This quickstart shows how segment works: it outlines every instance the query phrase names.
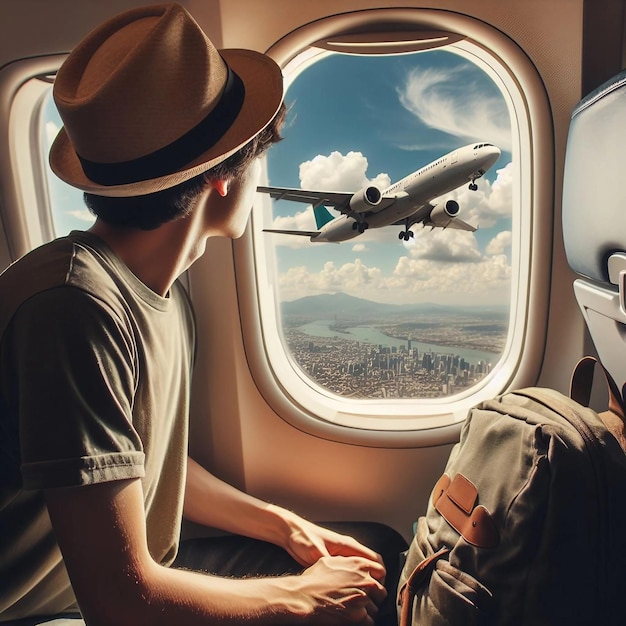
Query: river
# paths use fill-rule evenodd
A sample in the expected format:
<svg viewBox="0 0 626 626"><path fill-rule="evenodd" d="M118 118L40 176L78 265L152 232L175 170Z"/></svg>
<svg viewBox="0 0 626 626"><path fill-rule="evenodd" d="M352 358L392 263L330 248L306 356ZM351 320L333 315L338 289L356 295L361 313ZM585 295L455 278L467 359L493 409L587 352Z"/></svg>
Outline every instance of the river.
<svg viewBox="0 0 626 626"><path fill-rule="evenodd" d="M376 345L381 345L389 347L407 347L409 341L388 336L375 328L367 326L359 326L346 328L341 331L329 328L332 322L328 320L317 320L298 327L300 331L311 336L320 337L336 337ZM498 361L501 355L482 351L457 347L445 346L411 340L411 347L416 348L421 352L431 352L439 354L452 354L460 357L471 363L485 362L493 365Z"/></svg>

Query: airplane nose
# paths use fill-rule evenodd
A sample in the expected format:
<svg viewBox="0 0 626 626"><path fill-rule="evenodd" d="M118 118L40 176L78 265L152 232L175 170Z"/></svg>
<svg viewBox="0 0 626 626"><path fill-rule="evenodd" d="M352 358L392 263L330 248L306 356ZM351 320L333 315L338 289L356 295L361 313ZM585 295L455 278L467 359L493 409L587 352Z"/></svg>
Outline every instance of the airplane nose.
<svg viewBox="0 0 626 626"><path fill-rule="evenodd" d="M482 149L484 149L488 158L489 166L493 165L497 161L501 155L501 150L496 146L486 146Z"/></svg>

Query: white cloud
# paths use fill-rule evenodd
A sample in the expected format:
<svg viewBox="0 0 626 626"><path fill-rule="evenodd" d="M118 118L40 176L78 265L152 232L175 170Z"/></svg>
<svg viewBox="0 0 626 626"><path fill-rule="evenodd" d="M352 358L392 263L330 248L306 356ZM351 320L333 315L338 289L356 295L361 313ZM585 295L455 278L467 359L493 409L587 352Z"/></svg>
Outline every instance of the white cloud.
<svg viewBox="0 0 626 626"><path fill-rule="evenodd" d="M361 243L357 243L359 244L355 244L352 248L352 251L357 253L361 252L368 251L368 247Z"/></svg>
<svg viewBox="0 0 626 626"><path fill-rule="evenodd" d="M464 78L465 67L460 66L450 69L412 69L407 75L405 83L398 91L400 103L429 127L472 141L479 139L493 143L504 150L511 151L511 135L507 110L503 107L501 99L487 96L481 91L479 86L467 82Z"/></svg>
<svg viewBox="0 0 626 626"><path fill-rule="evenodd" d="M94 223L95 217L89 210L85 209L83 210L75 210L67 211L66 214L75 219L81 221L88 223Z"/></svg>
<svg viewBox="0 0 626 626"><path fill-rule="evenodd" d="M401 256L391 274L385 275L379 268L366 266L360 259L338 266L329 260L320 272L311 272L304 266L293 267L279 276L281 299L290 300L309 295L341 291L355 296L378 301L400 303L415 302L417 295L420 300L454 304L466 304L479 303L483 304L506 303L509 297L511 270L505 255L497 255L470 262L440 263L429 259Z"/></svg>
<svg viewBox="0 0 626 626"><path fill-rule="evenodd" d="M45 132L48 144L50 147L60 130L60 127L55 123L49 120L45 125Z"/></svg>
<svg viewBox="0 0 626 626"><path fill-rule="evenodd" d="M477 263L481 261L482 257L473 233L464 231L445 229L446 230L414 227L414 238L403 244L408 252L410 257L414 259L424 259L441 262L452 262Z"/></svg>
<svg viewBox="0 0 626 626"><path fill-rule="evenodd" d="M312 208L309 205L305 210L297 212L294 216L278 216L273 220L272 228L292 230L306 230L310 231L316 229L316 225Z"/></svg>
<svg viewBox="0 0 626 626"><path fill-rule="evenodd" d="M368 164L367 158L360 152L351 151L344 155L337 151L333 151L329 156L318 155L311 160L303 162L298 170L302 189L317 189L329 191L356 191L369 184L377 184L382 190L392 184L389 175L385 173L380 173L373 179L368 179L366 175Z"/></svg>
<svg viewBox="0 0 626 626"><path fill-rule="evenodd" d="M490 205L490 209L494 215L500 216L505 215L510 215L513 198L513 164L510 162L503 168L496 170L497 176L491 186Z"/></svg>
<svg viewBox="0 0 626 626"><path fill-rule="evenodd" d="M402 291L406 297L420 295L421 300L435 299L439 302L470 303L505 303L509 298L511 270L505 254L491 257L483 257L479 262L464 262L443 264L428 259L403 257L400 258L388 282L392 289Z"/></svg>
<svg viewBox="0 0 626 626"><path fill-rule="evenodd" d="M495 236L488 244L486 247L486 253L489 255L500 255L504 253L506 249L510 247L512 242L512 235L511 231L502 231Z"/></svg>
<svg viewBox="0 0 626 626"><path fill-rule="evenodd" d="M305 210L297 212L294 216L277 216L272 223L271 228L281 230L310 231L316 231L317 229L312 208L309 205ZM308 237L304 236L288 235L273 233L269 233L265 236L271 237L274 244L296 249L297 248L304 248L313 245Z"/></svg>
<svg viewBox="0 0 626 626"><path fill-rule="evenodd" d="M355 294L377 289L381 282L382 272L377 268L368 268L360 259L337 267L333 261L326 261L322 270L316 273L309 272L305 266L292 267L280 276L279 281L281 289L281 299L290 300L301 296L340 291Z"/></svg>

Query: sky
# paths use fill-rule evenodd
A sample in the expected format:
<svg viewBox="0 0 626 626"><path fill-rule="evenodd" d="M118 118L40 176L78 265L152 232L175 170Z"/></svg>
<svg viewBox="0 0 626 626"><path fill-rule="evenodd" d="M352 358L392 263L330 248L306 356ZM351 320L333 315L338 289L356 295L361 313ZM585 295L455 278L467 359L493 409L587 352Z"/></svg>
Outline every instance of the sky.
<svg viewBox="0 0 626 626"><path fill-rule="evenodd" d="M48 186L50 192L53 222L56 236L64 235L73 230L84 230L90 227L94 221L94 217L84 205L82 191L68 185L59 179L50 169L47 158L45 158ZM43 121L42 128L42 141L44 149L44 154L48 154L53 141L61 128L62 124L50 92L42 110Z"/></svg>
<svg viewBox="0 0 626 626"><path fill-rule="evenodd" d="M312 294L342 292L380 302L406 303L431 302L446 304L507 304L511 296L511 220L513 175L510 120L507 105L497 86L480 68L457 54L440 49L407 55L379 56L328 55L302 72L287 89L286 97L289 113L281 142L268 153L268 181L269 185L310 189L355 191L372 182L383 188L456 148L474 142L492 142L503 151L499 160L478 183L478 191L473 192L465 185L445 197L458 200L461 208L460 218L480 228L474 233L414 226L415 238L406 243L398 239L399 226L370 229L355 239L337 244L311 243L308 238L264 233L258 235L265 246L275 247L280 300L292 300ZM304 230L316 230L311 208L301 203L260 200L256 202L272 202L271 214L254 229L270 228Z"/></svg>
<svg viewBox="0 0 626 626"><path fill-rule="evenodd" d="M445 197L459 201L462 219L480 228L474 233L414 226L415 238L407 242L399 241L397 225L370 230L352 240L338 244L311 243L308 238L261 233L262 228L316 230L311 208L303 204L271 200L258 194L257 202L271 202L271 210L265 220L255 220L258 241L275 250L277 297L282 302L316 294L341 292L383 303L508 304L511 290L512 193L515 171L511 162L511 123L505 100L494 82L477 66L457 54L439 49L406 55L376 56L329 54L303 71L289 86L285 100L289 109L283 140L268 152L268 181L269 185L313 189L355 191L373 182L383 188L461 145L483 141L495 144L503 151L499 160L478 183L478 192L469 191L467 184ZM64 184L50 173L49 183L53 198L53 217L57 234L89 227L93 219L82 203L82 193ZM44 110L43 138L49 147L61 124L50 98Z"/></svg>

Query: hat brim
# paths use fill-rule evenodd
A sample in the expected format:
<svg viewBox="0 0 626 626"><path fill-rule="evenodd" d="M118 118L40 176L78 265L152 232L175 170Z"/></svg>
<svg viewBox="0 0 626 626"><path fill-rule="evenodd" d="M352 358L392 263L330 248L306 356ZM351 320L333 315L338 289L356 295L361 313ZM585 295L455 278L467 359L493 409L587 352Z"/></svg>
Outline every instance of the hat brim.
<svg viewBox="0 0 626 626"><path fill-rule="evenodd" d="M64 128L60 131L52 145L49 158L51 167L57 176L67 183L84 191L98 195L120 197L146 195L172 187L206 171L226 159L254 137L269 124L279 110L283 97L283 87L282 72L276 63L265 55L251 50L235 49L227 49L219 51L225 61L240 78L245 86L245 96L240 112L231 126L219 140L204 153L180 169L167 175L152 179L112 186L101 185L87 178L83 170L79 159Z"/></svg>

